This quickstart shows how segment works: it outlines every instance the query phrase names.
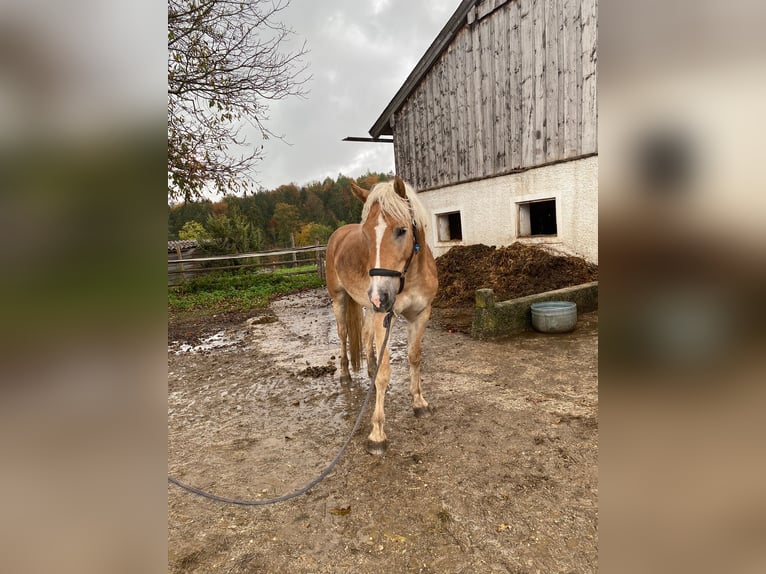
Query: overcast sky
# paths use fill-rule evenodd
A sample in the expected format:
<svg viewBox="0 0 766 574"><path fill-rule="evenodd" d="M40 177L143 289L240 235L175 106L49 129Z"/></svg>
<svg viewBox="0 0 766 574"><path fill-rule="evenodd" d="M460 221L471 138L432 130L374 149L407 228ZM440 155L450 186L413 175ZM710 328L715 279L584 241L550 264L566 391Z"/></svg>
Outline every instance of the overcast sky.
<svg viewBox="0 0 766 574"><path fill-rule="evenodd" d="M305 40L310 51L307 58L313 78L308 85L309 93L306 99L293 99L272 103L267 126L275 133L284 135L289 144L272 138L265 143L266 158L257 165L256 183L269 190L290 182L301 185L330 176L334 178L340 173L355 177L369 170L387 172L394 169L392 144L342 142L345 136L369 136L369 130L460 3L459 0L292 0L281 19L296 32L295 42ZM252 143L260 143L260 139L253 133Z"/></svg>

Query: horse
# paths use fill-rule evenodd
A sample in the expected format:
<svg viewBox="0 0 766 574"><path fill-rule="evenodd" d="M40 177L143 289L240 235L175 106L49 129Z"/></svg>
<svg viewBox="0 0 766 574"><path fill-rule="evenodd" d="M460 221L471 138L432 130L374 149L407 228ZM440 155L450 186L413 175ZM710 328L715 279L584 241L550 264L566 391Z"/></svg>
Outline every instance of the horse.
<svg viewBox="0 0 766 574"><path fill-rule="evenodd" d="M438 288L437 269L433 255L426 241L428 215L411 186L396 175L393 181L379 182L368 191L351 182L352 193L364 203L360 223L342 226L330 236L326 250L326 285L331 298L340 342L341 382L350 383L349 360L353 371L360 371L362 347L365 351L368 375L372 378L378 363L375 406L372 417L372 428L366 444L367 451L374 455L383 455L387 450L388 442L385 430L384 398L390 378L390 358L388 349L381 349L385 336L387 318L393 323L396 316L407 320L410 391L414 416L419 417L430 415L432 410L422 393L420 373L422 337L431 313L431 305ZM373 338L377 353L373 354Z"/></svg>

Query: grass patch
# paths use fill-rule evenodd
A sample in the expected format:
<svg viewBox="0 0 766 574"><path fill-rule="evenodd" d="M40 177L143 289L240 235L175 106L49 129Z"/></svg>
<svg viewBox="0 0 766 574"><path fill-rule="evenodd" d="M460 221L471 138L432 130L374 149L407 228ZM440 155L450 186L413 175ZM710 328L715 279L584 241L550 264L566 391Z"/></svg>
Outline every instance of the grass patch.
<svg viewBox="0 0 766 574"><path fill-rule="evenodd" d="M237 312L266 307L270 300L278 296L324 285L324 281L318 277L313 266L307 266L302 268L281 270L271 273L254 273L232 274L224 273L212 274L192 279L182 285L170 288L168 295L168 309L170 313L201 311L213 313L226 312ZM287 273L301 270L314 272L297 275Z"/></svg>

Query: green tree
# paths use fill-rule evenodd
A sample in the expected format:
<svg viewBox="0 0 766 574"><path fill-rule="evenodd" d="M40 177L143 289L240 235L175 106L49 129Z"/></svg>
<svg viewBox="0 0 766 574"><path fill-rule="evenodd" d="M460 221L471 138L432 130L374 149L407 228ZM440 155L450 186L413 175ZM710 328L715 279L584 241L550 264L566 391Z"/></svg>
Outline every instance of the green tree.
<svg viewBox="0 0 766 574"><path fill-rule="evenodd" d="M266 126L268 102L305 94L305 84L309 79L303 59L307 52L305 45L292 51L286 48L294 32L278 19L289 4L289 0L168 0L168 199L199 197L204 189L225 193L248 187L246 176L253 164L262 158L262 145L241 157L235 152L248 144L240 132L244 124L255 126L264 140L274 135Z"/></svg>
<svg viewBox="0 0 766 574"><path fill-rule="evenodd" d="M220 253L243 253L260 250L263 240L261 229L256 228L236 207L229 207L227 213L209 215L205 227L213 243L213 251Z"/></svg>
<svg viewBox="0 0 766 574"><path fill-rule="evenodd" d="M192 201L168 206L168 240L179 239L179 234L180 230L187 221L195 221L204 222L212 211L212 202L208 200L202 201Z"/></svg>
<svg viewBox="0 0 766 574"><path fill-rule="evenodd" d="M252 194L243 197L227 196L224 200L231 205L236 205L240 212L258 228L263 230L265 226L266 220L261 207L257 201L257 195Z"/></svg>
<svg viewBox="0 0 766 574"><path fill-rule="evenodd" d="M183 240L193 240L200 241L208 238L208 233L202 224L196 221L186 221L179 232L179 238Z"/></svg>

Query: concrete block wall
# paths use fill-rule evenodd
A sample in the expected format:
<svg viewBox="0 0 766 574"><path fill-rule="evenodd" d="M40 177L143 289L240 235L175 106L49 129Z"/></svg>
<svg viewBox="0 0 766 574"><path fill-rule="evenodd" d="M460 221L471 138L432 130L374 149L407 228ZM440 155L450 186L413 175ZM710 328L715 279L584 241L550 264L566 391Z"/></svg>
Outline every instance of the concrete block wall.
<svg viewBox="0 0 766 574"><path fill-rule="evenodd" d="M577 303L577 314L593 311L598 308L598 281L579 285L496 303L492 289L481 289L476 292L474 315L471 336L478 339L493 339L517 334L525 331L532 330L531 319L531 305L538 302L549 301L569 301Z"/></svg>
<svg viewBox="0 0 766 574"><path fill-rule="evenodd" d="M544 244L562 253L580 256L593 263L598 263L598 156L591 157L533 169L521 173L502 176L421 192L418 196L432 216L428 242L437 258L455 245L485 244L498 246L509 245L518 239L518 203L552 198L556 200L557 234L553 237L526 237L519 240L531 244ZM457 211L461 213L462 241L440 241L438 237L438 215Z"/></svg>

